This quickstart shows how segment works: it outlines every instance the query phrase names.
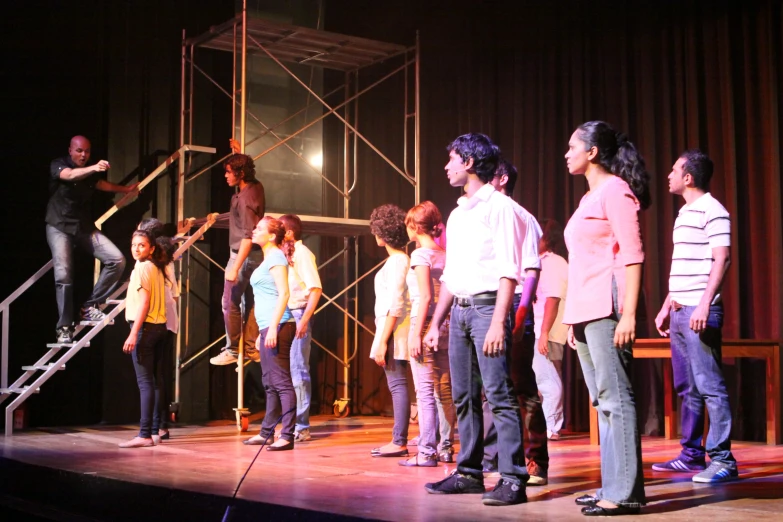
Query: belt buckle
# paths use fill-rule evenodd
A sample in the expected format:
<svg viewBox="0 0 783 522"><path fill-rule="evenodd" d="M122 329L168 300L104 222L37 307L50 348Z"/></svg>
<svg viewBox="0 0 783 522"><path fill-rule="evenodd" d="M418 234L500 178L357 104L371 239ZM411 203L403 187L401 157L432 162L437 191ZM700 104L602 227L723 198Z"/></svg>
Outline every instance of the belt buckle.
<svg viewBox="0 0 783 522"><path fill-rule="evenodd" d="M470 297L455 297L455 302L458 306L462 307L466 307L471 306L472 300Z"/></svg>

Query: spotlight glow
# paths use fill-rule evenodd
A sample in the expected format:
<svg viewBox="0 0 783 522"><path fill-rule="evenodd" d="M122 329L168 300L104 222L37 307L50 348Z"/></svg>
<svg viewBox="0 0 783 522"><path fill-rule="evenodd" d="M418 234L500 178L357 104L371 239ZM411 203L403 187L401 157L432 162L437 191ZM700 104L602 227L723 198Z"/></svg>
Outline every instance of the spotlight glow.
<svg viewBox="0 0 783 522"><path fill-rule="evenodd" d="M317 168L321 168L323 163L323 157L321 153L319 153L310 157L309 161L311 165Z"/></svg>

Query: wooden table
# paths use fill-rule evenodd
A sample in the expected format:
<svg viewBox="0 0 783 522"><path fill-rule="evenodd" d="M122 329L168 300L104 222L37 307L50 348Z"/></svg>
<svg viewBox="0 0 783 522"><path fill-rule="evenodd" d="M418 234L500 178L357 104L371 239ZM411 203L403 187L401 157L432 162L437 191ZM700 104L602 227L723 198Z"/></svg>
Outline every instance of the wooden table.
<svg viewBox="0 0 783 522"><path fill-rule="evenodd" d="M780 422L780 403L781 399L780 380L780 346L778 340L756 340L735 339L722 341L722 358L762 358L766 360L766 441L768 445L776 445L781 443ZM664 390L664 435L666 439L678 439L678 428L679 416L676 393L674 392L672 365L666 362L663 366ZM638 339L634 344L634 359L671 359L670 341L667 337L658 339ZM598 420L597 411L590 407L590 444L599 445Z"/></svg>

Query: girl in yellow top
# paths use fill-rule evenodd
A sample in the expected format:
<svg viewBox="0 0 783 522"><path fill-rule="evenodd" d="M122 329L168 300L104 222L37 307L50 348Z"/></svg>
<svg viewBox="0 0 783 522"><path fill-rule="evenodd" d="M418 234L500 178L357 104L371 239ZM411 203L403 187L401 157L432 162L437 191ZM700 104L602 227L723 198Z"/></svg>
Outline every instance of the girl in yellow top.
<svg viewBox="0 0 783 522"><path fill-rule="evenodd" d="M162 359L165 349L166 331L166 314L164 270L168 262L165 252L157 247L156 242L152 235L144 230L136 230L132 236L131 252L136 264L131 275L126 300L126 319L132 328L122 350L131 355L133 361L140 393L141 407L140 433L129 441L119 444L120 448L134 448L154 445L152 434L158 434L159 426L153 426L153 413L155 405L155 379L162 379Z"/></svg>

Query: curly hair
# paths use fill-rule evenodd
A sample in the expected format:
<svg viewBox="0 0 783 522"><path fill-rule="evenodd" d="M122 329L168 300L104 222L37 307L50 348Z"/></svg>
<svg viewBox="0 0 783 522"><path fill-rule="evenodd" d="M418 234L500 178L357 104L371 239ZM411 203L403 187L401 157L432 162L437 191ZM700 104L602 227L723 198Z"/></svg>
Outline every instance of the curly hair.
<svg viewBox="0 0 783 522"><path fill-rule="evenodd" d="M162 271L165 270L166 265L171 261L171 257L167 251L163 248L160 248L157 240L153 234L146 230L138 229L133 232L131 239L138 237L144 237L152 249L150 256L150 261L158 268Z"/></svg>
<svg viewBox="0 0 783 522"><path fill-rule="evenodd" d="M415 230L417 234L427 234L436 239L441 235L442 230L439 226L442 220L441 213L434 203L430 201L425 201L410 209L405 218L405 225Z"/></svg>
<svg viewBox="0 0 783 522"><path fill-rule="evenodd" d="M233 172L239 175L242 180L246 182L254 182L256 173L254 162L252 157L245 154L234 154L224 161L223 167L230 166Z"/></svg>
<svg viewBox="0 0 783 522"><path fill-rule="evenodd" d="M397 249L401 249L405 247L409 241L405 224L406 212L399 207L393 204L386 204L378 207L373 210L370 217L370 228L373 235L377 236L393 248Z"/></svg>

